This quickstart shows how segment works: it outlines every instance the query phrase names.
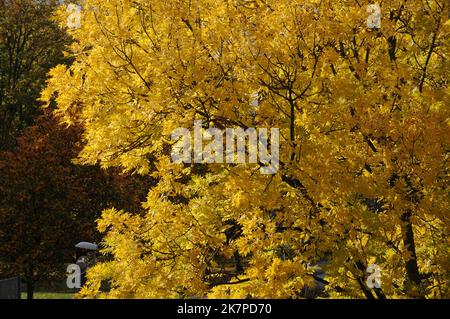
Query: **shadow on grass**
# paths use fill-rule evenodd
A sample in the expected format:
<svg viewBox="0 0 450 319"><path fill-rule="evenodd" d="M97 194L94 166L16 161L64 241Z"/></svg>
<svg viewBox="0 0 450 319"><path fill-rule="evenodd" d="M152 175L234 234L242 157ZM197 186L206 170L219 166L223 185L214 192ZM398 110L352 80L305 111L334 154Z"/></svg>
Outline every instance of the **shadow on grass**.
<svg viewBox="0 0 450 319"><path fill-rule="evenodd" d="M66 292L35 292L34 295L34 299L74 299L74 293ZM27 299L26 291L21 293L21 298L23 299Z"/></svg>

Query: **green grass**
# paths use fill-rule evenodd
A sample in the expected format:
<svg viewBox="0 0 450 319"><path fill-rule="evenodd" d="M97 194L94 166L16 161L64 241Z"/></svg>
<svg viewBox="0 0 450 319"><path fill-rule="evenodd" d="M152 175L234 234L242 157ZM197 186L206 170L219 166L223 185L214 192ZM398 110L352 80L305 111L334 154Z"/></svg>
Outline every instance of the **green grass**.
<svg viewBox="0 0 450 319"><path fill-rule="evenodd" d="M35 292L34 295L34 299L73 299L74 295L73 293L67 292ZM26 291L21 293L21 298L24 299L28 298L27 297Z"/></svg>

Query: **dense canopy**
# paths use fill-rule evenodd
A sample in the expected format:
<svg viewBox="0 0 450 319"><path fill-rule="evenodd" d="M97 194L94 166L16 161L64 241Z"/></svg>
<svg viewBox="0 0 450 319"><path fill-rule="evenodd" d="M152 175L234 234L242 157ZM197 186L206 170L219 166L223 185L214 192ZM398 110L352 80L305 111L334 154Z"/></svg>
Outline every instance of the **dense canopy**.
<svg viewBox="0 0 450 319"><path fill-rule="evenodd" d="M380 3L381 24L374 23L372 0L167 0L84 0L80 27L69 31L75 40L69 50L75 59L73 65L55 67L42 98L48 102L55 100L65 123L83 125L86 144L77 161L86 164L100 163L104 167L119 166L126 170L157 178L157 185L149 189L144 215L112 209L104 211L97 227L104 233L104 252L112 255L111 261L99 264L89 272L89 282L80 295L88 297L220 297L303 298L306 287L314 286L318 265L325 271L323 296L379 298L389 297L449 297L449 162L450 113L448 89L450 24L447 0L393 0ZM274 175L259 174L259 164L179 164L171 161L171 133L177 128L193 129L194 120L202 120L205 128L241 128L256 127L280 129L280 170ZM381 289L368 289L366 268L373 263L381 268ZM110 292L100 292L102 280L111 282ZM63 8L58 16L64 25L67 12Z"/></svg>

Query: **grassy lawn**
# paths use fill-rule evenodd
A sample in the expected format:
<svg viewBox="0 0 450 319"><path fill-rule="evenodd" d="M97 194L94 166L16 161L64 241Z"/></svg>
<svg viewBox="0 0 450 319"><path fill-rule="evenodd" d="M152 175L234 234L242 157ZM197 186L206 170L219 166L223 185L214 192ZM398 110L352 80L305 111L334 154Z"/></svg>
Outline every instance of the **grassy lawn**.
<svg viewBox="0 0 450 319"><path fill-rule="evenodd" d="M74 294L69 292L35 292L34 295L34 299L73 299ZM22 292L21 294L21 298L23 299L27 299L26 292Z"/></svg>

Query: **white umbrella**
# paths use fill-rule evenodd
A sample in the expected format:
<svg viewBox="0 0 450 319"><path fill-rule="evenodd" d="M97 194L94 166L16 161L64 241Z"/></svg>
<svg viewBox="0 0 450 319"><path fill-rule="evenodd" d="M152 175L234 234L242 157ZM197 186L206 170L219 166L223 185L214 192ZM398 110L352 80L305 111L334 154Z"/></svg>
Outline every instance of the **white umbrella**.
<svg viewBox="0 0 450 319"><path fill-rule="evenodd" d="M85 242L80 242L74 246L77 248L78 248L90 250L96 250L98 249L98 245L93 243Z"/></svg>

